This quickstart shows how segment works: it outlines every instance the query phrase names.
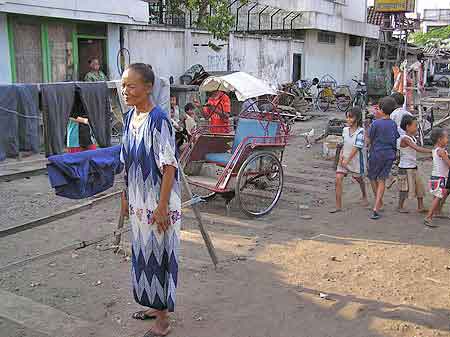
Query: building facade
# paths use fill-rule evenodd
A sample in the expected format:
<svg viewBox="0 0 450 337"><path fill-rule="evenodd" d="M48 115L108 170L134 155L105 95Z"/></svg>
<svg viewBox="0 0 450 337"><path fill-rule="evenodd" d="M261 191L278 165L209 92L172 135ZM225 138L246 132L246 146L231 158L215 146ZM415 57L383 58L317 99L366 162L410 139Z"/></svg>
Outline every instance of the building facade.
<svg viewBox="0 0 450 337"><path fill-rule="evenodd" d="M379 27L366 22L366 0L267 0L260 2L249 1L245 4L236 4L231 9L236 18L236 24L227 41L216 41L209 33L197 29L189 24L192 13L188 13L174 21L173 17L163 12L163 8L154 8L155 4L137 0L127 1L126 7L121 0L100 1L76 0L41 0L37 6L32 0L1 0L0 8L0 82L45 82L66 81L82 79L88 68L87 60L92 57L99 57L104 70L112 80L119 77L117 58L121 46L128 49L131 62L145 62L151 64L161 76L174 78L175 82L192 64L202 64L207 71L246 71L276 84L307 78L331 76L339 83L350 84L352 78L363 78L365 39L378 37ZM209 41L221 47L215 50L209 47ZM170 24L165 20L170 17Z"/></svg>
<svg viewBox="0 0 450 337"><path fill-rule="evenodd" d="M78 80L88 71L88 60L93 57L99 58L103 70L111 78L118 78L117 64L117 54L120 48L120 26L128 24L144 24L148 22L148 7L146 3L136 0L127 1L127 6L123 6L123 1L116 0L104 1L74 0L46 0L37 2L30 0L5 1L0 1L0 83L21 82L52 82Z"/></svg>

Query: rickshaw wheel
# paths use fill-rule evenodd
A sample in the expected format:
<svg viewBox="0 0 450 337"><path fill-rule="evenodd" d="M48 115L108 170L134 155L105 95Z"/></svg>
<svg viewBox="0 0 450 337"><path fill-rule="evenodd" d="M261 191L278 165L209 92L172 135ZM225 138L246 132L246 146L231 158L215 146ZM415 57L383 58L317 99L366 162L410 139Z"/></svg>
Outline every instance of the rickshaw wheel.
<svg viewBox="0 0 450 337"><path fill-rule="evenodd" d="M276 205L280 198L282 193L284 175L281 163L275 154L270 152L256 152L246 159L239 170L235 188L237 201L242 212L251 217L258 217L263 216L271 212Z"/></svg>
<svg viewBox="0 0 450 337"><path fill-rule="evenodd" d="M324 113L325 112L329 109L330 105L330 101L331 99L328 95L326 90L324 89L321 91L320 91L316 99L316 104L317 108L319 111Z"/></svg>

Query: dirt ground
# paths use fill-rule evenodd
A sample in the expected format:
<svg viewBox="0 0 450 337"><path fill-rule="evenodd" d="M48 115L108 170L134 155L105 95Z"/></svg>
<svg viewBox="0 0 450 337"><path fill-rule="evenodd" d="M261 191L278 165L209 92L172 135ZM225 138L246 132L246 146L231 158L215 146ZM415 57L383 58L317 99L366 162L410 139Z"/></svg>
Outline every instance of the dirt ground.
<svg viewBox="0 0 450 337"><path fill-rule="evenodd" d="M221 263L216 270L212 265L191 211L185 211L176 312L171 317L174 337L412 337L450 336L450 220L440 220L438 229L424 228L422 217L414 213L415 202L409 201L410 214L398 214L395 210L397 199L395 185L386 195L386 209L381 220L375 222L368 219L371 210L358 206L358 185L348 179L345 188L345 212L335 215L328 214L328 210L334 206L334 174L331 162L320 157L321 145L317 144L308 150L302 137L293 136L285 156L286 183L282 199L273 213L261 219L250 220L241 215L234 204L230 217L225 215L224 203L219 199L201 207ZM89 240L109 233L115 226L119 209L118 199L112 199L94 207L44 226L0 239L0 337L84 337L97 336L138 337L143 335L151 322L138 322L130 319L130 314L140 308L133 302L130 290L130 262L128 257L114 254L109 248L110 239L76 251L70 250L15 265L9 264L59 249L80 240ZM48 194L49 190L40 179L32 178L38 184L0 185L2 222L10 222L28 211L29 203L21 209L14 202L25 203L25 195ZM295 135L315 128L318 135L325 126L327 118L315 118L309 122L296 124ZM49 209L66 206L65 201L49 196ZM425 176L429 174L430 161L423 161L420 166ZM34 214L42 216L43 203ZM14 204L9 211L6 202ZM11 191L11 185L20 192Z"/></svg>

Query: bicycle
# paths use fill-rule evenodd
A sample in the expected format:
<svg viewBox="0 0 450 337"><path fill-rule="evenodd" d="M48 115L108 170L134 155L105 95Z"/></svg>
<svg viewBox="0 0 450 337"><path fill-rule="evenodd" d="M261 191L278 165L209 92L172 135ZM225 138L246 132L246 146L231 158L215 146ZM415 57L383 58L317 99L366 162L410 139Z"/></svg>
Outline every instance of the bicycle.
<svg viewBox="0 0 450 337"><path fill-rule="evenodd" d="M347 112L351 105L353 107L359 106L363 112L366 110L368 97L366 85L364 82L354 79L351 80L357 84L355 97L347 96L342 96L337 98L337 108L342 112Z"/></svg>

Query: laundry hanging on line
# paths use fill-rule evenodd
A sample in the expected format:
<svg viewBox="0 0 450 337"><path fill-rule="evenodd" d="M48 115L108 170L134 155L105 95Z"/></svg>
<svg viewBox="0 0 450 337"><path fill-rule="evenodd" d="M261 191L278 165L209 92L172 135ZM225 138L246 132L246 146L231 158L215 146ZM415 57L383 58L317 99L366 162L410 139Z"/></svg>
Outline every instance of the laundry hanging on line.
<svg viewBox="0 0 450 337"><path fill-rule="evenodd" d="M100 147L107 147L111 146L111 108L107 84L104 82L70 82L66 83L61 83L45 84L41 85L41 89L43 110L47 115L44 121L47 132L47 146L46 156L63 153L66 146L65 139L67 123L75 105L81 104L83 109L86 114L95 139Z"/></svg>
<svg viewBox="0 0 450 337"><path fill-rule="evenodd" d="M25 151L34 153L38 153L40 148L40 130L39 126L40 122L39 97L39 89L37 84L13 84L9 85L0 85L0 162L8 157L17 157L20 151Z"/></svg>
<svg viewBox="0 0 450 337"><path fill-rule="evenodd" d="M49 179L51 186L55 189L56 195L72 199L83 199L105 191L113 186L115 175L121 173L123 169L123 165L120 161L120 157L121 145L111 147L69 154L56 155L48 158L49 163L47 166Z"/></svg>

